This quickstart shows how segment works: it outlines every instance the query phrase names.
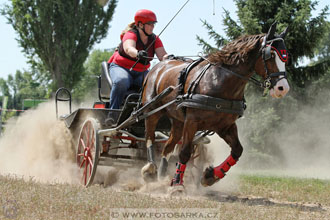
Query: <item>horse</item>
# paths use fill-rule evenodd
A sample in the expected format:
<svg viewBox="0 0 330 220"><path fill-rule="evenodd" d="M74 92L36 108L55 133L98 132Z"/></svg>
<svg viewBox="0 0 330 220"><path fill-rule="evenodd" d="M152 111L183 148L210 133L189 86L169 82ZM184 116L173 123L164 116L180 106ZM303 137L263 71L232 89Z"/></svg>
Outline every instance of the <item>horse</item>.
<svg viewBox="0 0 330 220"><path fill-rule="evenodd" d="M154 160L155 130L159 119L165 114L170 118L172 126L169 138L162 150L158 176L161 177L165 175L168 162L168 156L174 149L178 142L182 137L182 147L179 154L179 159L174 177L171 182L170 186L183 186L183 178L187 163L191 156L193 149L193 141L196 131L213 131L224 140L231 148L231 152L224 162L215 167L210 166L205 169L201 178L201 185L210 186L224 177L231 167L235 165L241 156L243 151L238 135L236 120L243 115L245 108L244 90L246 85L250 81L268 90L270 95L275 98L283 98L290 89L286 76L285 67L288 57L284 41L287 32L287 28L279 35L275 34L276 30L276 21L270 28L267 34L245 35L229 43L221 49L193 63L175 59L161 61L149 72L145 80L142 92L142 106L169 87L175 88L156 105L152 109L166 105L164 108L145 119L145 133L148 163L142 168L141 172L144 179L157 178L157 167ZM261 77L263 82L253 77L254 72Z"/></svg>

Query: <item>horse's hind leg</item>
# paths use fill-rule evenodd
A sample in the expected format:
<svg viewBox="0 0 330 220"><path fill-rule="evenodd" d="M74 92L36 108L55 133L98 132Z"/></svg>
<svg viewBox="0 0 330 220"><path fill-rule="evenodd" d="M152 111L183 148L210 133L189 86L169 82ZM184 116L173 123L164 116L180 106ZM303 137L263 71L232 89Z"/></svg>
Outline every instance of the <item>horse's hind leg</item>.
<svg viewBox="0 0 330 220"><path fill-rule="evenodd" d="M226 141L226 142L231 148L231 154L227 157L225 161L218 166L213 168L211 166L205 169L203 176L201 180L201 184L204 186L210 186L224 177L231 167L231 166L235 165L241 155L243 151L243 148L240 142L238 137L237 128L236 124L234 124L225 132L223 132L217 131L217 134Z"/></svg>
<svg viewBox="0 0 330 220"><path fill-rule="evenodd" d="M168 155L173 152L174 149L177 143L178 143L182 136L183 124L184 123L180 121L175 119L172 119L172 122L170 135L168 141L166 142L162 151L162 156L159 168L159 177L161 178L165 176L167 171L168 163Z"/></svg>
<svg viewBox="0 0 330 220"><path fill-rule="evenodd" d="M142 168L141 173L142 176L144 180L148 182L156 180L157 176L157 167L155 163L155 157L154 153L155 149L155 130L158 122L162 114L161 112L158 112L154 114L145 119L146 139L147 155L147 159L148 163Z"/></svg>
<svg viewBox="0 0 330 220"><path fill-rule="evenodd" d="M180 152L179 157L179 161L177 164L176 168L176 172L173 179L172 178L171 186L182 186L183 184L183 178L186 167L186 165L190 158L193 150L193 147L192 142L194 137L197 130L197 123L191 121L186 119L185 124L184 122L183 137L183 146L181 151Z"/></svg>

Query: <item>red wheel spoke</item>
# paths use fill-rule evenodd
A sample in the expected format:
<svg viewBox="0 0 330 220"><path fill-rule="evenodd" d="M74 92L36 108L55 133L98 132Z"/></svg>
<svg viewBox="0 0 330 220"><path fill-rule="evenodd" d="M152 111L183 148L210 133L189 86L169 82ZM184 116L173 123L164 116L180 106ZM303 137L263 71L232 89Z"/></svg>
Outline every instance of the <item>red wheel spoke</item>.
<svg viewBox="0 0 330 220"><path fill-rule="evenodd" d="M94 149L95 147L95 138L93 138L91 143L90 144L90 149Z"/></svg>
<svg viewBox="0 0 330 220"><path fill-rule="evenodd" d="M80 167L81 169L84 164L86 160L85 157L80 165Z"/></svg>
<svg viewBox="0 0 330 220"><path fill-rule="evenodd" d="M83 146L85 150L86 146L84 142L83 138L80 138L80 142Z"/></svg>
<svg viewBox="0 0 330 220"><path fill-rule="evenodd" d="M91 177L92 168L93 170L93 165L92 164L88 167L90 168L89 171L90 171L89 174Z"/></svg>
<svg viewBox="0 0 330 220"><path fill-rule="evenodd" d="M87 127L84 127L83 132L84 130L84 136L86 137L86 141L87 147L89 144L89 140L88 142L89 138L89 135L87 131Z"/></svg>
<svg viewBox="0 0 330 220"><path fill-rule="evenodd" d="M89 148L90 144L90 137L91 123L88 123L87 126L86 130L87 128L87 145Z"/></svg>
<svg viewBox="0 0 330 220"><path fill-rule="evenodd" d="M87 172L88 164L87 162L84 170L84 172L85 182L84 180L85 184L84 185L88 184L87 183Z"/></svg>
<svg viewBox="0 0 330 220"><path fill-rule="evenodd" d="M93 166L93 163L92 158L88 157L88 159L90 166Z"/></svg>

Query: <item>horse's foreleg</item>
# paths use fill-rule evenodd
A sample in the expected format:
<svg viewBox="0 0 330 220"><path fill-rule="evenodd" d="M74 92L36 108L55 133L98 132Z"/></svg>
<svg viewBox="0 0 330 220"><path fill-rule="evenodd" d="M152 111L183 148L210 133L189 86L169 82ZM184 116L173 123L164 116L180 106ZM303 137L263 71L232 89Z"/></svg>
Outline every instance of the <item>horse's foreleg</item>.
<svg viewBox="0 0 330 220"><path fill-rule="evenodd" d="M186 167L186 165L190 158L193 150L193 147L192 142L194 137L197 130L197 124L190 121L186 120L184 125L183 134L183 147L179 155L179 161L177 164L176 168L176 172L173 179L172 178L171 186L178 186L183 185L183 178Z"/></svg>
<svg viewBox="0 0 330 220"><path fill-rule="evenodd" d="M154 153L155 149L155 131L158 121L162 115L161 112L158 112L145 119L146 139L147 155L147 159L148 163L142 168L141 173L144 180L148 182L148 181L152 181L156 179L157 175L157 167L155 163L155 157Z"/></svg>
<svg viewBox="0 0 330 220"><path fill-rule="evenodd" d="M168 155L173 152L174 148L181 138L182 137L183 123L178 120L174 119L173 118L172 123L171 130L169 138L167 142L166 142L162 151L162 156L159 168L159 177L164 177L166 173L168 165Z"/></svg>
<svg viewBox="0 0 330 220"><path fill-rule="evenodd" d="M218 166L214 167L214 168L210 166L210 167L206 168L203 174L203 179L202 177L201 184L204 186L210 186L214 184L216 182L223 178L232 166L235 165L242 153L243 149L238 137L237 128L236 124L234 124L224 133L217 132L218 135L223 138L226 142L231 148L231 154L227 157L225 161Z"/></svg>

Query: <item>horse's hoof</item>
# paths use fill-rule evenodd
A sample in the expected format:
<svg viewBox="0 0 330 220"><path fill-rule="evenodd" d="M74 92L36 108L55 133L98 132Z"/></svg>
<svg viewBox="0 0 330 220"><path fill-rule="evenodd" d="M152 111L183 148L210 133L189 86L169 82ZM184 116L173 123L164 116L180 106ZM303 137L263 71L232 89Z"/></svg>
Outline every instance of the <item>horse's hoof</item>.
<svg viewBox="0 0 330 220"><path fill-rule="evenodd" d="M168 193L171 196L179 196L186 195L186 191L184 185L180 185L182 184L178 185L174 185L170 187L169 186Z"/></svg>
<svg viewBox="0 0 330 220"><path fill-rule="evenodd" d="M213 167L209 166L211 167L206 168L204 172L203 173L201 180L201 185L205 187L210 186L219 181L219 178L215 178L214 176L214 172Z"/></svg>
<svg viewBox="0 0 330 220"><path fill-rule="evenodd" d="M157 166L153 163L149 163L145 165L141 170L141 174L145 182L153 182L157 180Z"/></svg>

